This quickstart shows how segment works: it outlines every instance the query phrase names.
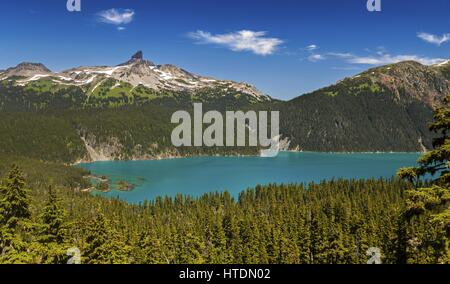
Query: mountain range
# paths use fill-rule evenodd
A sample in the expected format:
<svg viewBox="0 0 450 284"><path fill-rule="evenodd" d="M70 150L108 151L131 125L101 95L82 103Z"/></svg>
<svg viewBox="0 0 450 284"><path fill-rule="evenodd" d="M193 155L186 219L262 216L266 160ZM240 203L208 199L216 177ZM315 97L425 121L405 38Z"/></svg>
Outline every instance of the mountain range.
<svg viewBox="0 0 450 284"><path fill-rule="evenodd" d="M115 66L79 67L56 73L51 71L42 64L24 63L0 72L0 131L5 134L0 141L0 153L32 156L67 162L82 160L133 159L205 154L237 154L254 152L241 149L174 149L170 143L170 113L181 108L191 109L192 102L203 102L205 107L221 110L280 110L280 131L293 150L337 152L414 151L424 151L431 148L434 135L427 127L433 118L433 111L442 104L443 98L450 94L450 60L437 65L428 66L412 61L401 62L371 69L290 101L280 101L262 93L249 84L211 78L194 74L172 65L157 65L144 59L142 52L137 52L126 62Z"/></svg>
<svg viewBox="0 0 450 284"><path fill-rule="evenodd" d="M0 73L0 81L7 81L12 82L18 87L32 88L35 92L54 92L71 87L79 88L85 96L87 100L91 98L95 101L110 98L123 98L128 101L133 101L134 98L139 97L149 100L159 97L178 95L191 96L203 92L214 94L243 97L250 102L256 102L271 101L270 97L264 94L249 84L217 79L210 77L197 75L173 65L157 65L150 61L144 59L142 51L138 51L127 62L114 66L77 67L57 73L50 70L41 63L22 63Z"/></svg>

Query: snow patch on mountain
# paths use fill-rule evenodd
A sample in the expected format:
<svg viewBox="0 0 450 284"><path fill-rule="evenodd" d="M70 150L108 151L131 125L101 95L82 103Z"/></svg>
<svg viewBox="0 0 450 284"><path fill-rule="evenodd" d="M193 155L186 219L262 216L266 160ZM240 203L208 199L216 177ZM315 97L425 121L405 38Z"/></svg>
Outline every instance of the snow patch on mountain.
<svg viewBox="0 0 450 284"><path fill-rule="evenodd" d="M120 82L126 82L133 86L133 89L140 85L158 91L183 91L194 92L197 90L208 88L232 91L250 96L257 100L266 101L272 99L255 88L255 87L245 83L239 83L231 81L219 80L213 78L200 76L189 72L174 65L156 65L150 61L143 59L142 52L138 52L126 63L115 66L101 66L73 68L59 73L53 73L42 64L24 63L9 69L4 72L2 80L14 76L26 77L17 81L18 84L22 85L48 77L57 83L79 86L87 85L106 78L111 78L118 82L114 88L120 85ZM93 92L100 84L96 84L91 92Z"/></svg>
<svg viewBox="0 0 450 284"><path fill-rule="evenodd" d="M433 65L436 66L442 66L446 65L450 63L450 60L445 60L447 61L444 61L440 63Z"/></svg>
<svg viewBox="0 0 450 284"><path fill-rule="evenodd" d="M43 78L49 77L51 75L47 74L38 74L34 75L30 78L23 80L21 80L17 81L18 84L23 86L30 82L37 81Z"/></svg>

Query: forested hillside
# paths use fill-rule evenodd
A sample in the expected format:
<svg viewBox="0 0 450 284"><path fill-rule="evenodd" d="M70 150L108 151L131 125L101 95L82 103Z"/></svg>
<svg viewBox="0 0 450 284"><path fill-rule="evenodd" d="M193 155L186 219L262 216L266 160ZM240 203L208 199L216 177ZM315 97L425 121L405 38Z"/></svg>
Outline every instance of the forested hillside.
<svg viewBox="0 0 450 284"><path fill-rule="evenodd" d="M297 146L301 149L308 151L354 152L397 151L413 152L431 148L433 135L428 130L428 122L432 117L433 109L416 99L401 103L396 102L394 97L380 90L376 93L369 89L363 90L364 94L356 95L347 93L344 86L339 85L328 89L321 90L311 94L305 95L283 106L282 112L284 116L282 123L283 134L291 138L293 147ZM327 92L339 92L341 87L345 93L340 95L332 96Z"/></svg>
<svg viewBox="0 0 450 284"><path fill-rule="evenodd" d="M56 183L47 183L44 169L41 176L27 175L27 181L23 180L21 172L15 168L9 173L2 168L2 175L6 175L0 191L3 197L0 206L4 210L14 205L16 214L2 215L0 248L3 252L0 263L66 263L70 256L65 255L69 248L76 247L81 250L82 263L245 263L255 264L276 263L330 264L345 263L366 263L370 257L365 253L371 247L381 248L383 263L397 263L404 252L408 255L408 263L436 263L442 261L444 250L435 244L441 239L441 231L426 220L426 215L413 219L407 230L418 239L402 252L402 237L398 217L403 207L402 192L408 184L392 180L347 181L340 180L307 185L271 185L248 190L235 199L227 193L212 193L196 199L183 196L173 198L159 198L152 202L146 202L141 205L130 205L117 200L109 200L74 191ZM69 168L57 171L59 176L74 181L78 174L78 182L82 184L81 171ZM30 161L21 161L28 172ZM48 171L52 165L42 166Z"/></svg>
<svg viewBox="0 0 450 284"><path fill-rule="evenodd" d="M151 159L199 155L236 155L240 154L253 155L260 153L256 147L187 147L175 148L171 142L171 133L175 125L170 123L171 114L178 109L151 105L150 106L115 109L93 110L95 109L39 112L0 112L0 131L2 135L0 142L0 155L6 155L18 157L23 156L41 160L61 162L67 164L82 161L91 161L96 159L115 160Z"/></svg>
<svg viewBox="0 0 450 284"><path fill-rule="evenodd" d="M371 151L421 151L432 148L433 135L428 129L428 124L432 119L433 110L442 104L444 97L450 93L450 85L448 69L449 63L436 66L425 66L415 62L409 61L390 65L374 68L353 77L344 79L336 84L297 98L283 105L282 129L284 134L292 139L291 146L310 151L354 151L358 152Z"/></svg>
<svg viewBox="0 0 450 284"><path fill-rule="evenodd" d="M450 262L449 173L443 170L449 159L447 138L449 109L441 108L435 114L435 121L430 128L441 137L434 141L434 150L424 155L419 161L420 167L403 169L398 174L408 182L396 180L335 180L309 185L273 185L261 186L242 192L236 200L227 193L211 193L198 198L179 195L175 198L159 198L136 205L94 196L83 190L91 185L85 177L88 173L84 170L53 163L9 156L0 158L0 174L4 177L0 185L0 263L66 263L71 260L68 251L80 252L81 262L93 264L108 263L254 263L315 263L319 264L366 263L371 256L366 254L371 247L379 249L382 263L446 263ZM428 184L420 180L423 175L442 173ZM9 165L16 162L20 167Z"/></svg>
<svg viewBox="0 0 450 284"><path fill-rule="evenodd" d="M280 125L283 138L288 138L292 149L312 151L354 152L377 151L421 151L432 148L433 134L428 131L428 123L432 118L433 110L442 104L442 99L450 92L449 63L433 66L425 66L415 62L403 62L371 69L351 78L347 78L333 85L299 97L287 102L272 100L258 101L249 96L232 89L204 88L191 92L167 90L154 90L128 86L128 91L117 91L117 84L106 79L93 90L84 87L58 84L46 78L30 82L23 86L18 84L14 76L0 82L0 131L5 134L6 139L0 139L0 153L29 156L72 163L88 157L88 150L84 145L86 141L95 151L97 156L107 159L128 159L151 158L195 154L237 154L256 153L256 149L175 149L169 144L170 132L174 126L170 124L170 117L174 111L182 109L192 111L192 102L204 102L204 109L225 110L280 110ZM48 143L49 139L56 143ZM133 88L132 95L128 92Z"/></svg>

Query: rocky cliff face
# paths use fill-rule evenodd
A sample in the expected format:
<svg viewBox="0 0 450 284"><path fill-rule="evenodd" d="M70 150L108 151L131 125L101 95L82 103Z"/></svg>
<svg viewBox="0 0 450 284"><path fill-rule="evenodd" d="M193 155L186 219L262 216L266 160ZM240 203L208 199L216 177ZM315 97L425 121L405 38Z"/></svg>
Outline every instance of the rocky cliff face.
<svg viewBox="0 0 450 284"><path fill-rule="evenodd" d="M101 140L97 138L95 134L88 134L84 132L80 138L83 142L86 149L86 153L85 157L81 158L79 162L93 162L104 161L127 160L154 160L178 157L182 156L177 150L176 148L166 149L160 149L158 143L152 143L146 150L142 145L138 144L134 145L132 149L128 149L121 143L120 138L112 136Z"/></svg>

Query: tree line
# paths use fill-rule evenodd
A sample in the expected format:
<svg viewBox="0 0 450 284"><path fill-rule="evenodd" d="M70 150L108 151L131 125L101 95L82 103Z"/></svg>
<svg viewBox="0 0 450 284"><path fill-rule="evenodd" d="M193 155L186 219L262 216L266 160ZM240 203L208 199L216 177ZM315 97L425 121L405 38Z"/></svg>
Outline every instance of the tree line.
<svg viewBox="0 0 450 284"><path fill-rule="evenodd" d="M405 204L403 194L409 187L409 183L397 179L385 180L338 180L306 185L273 185L261 186L242 192L236 200L228 193L212 193L196 198L181 195L174 198L160 198L137 205L131 205L115 199L106 199L44 183L39 193L33 193L26 184L22 172L14 166L3 180L0 189L1 230L0 235L0 263L67 263L71 257L67 253L68 249L75 247L81 251L81 262L88 264L128 263L151 264L235 263L256 264L329 264L366 263L369 258L367 252L370 247L380 248L382 263L448 263L448 237L439 225L429 220L437 218L434 209L409 218L408 223L403 223L401 216L410 209Z"/></svg>

